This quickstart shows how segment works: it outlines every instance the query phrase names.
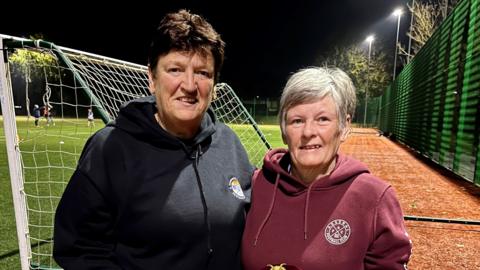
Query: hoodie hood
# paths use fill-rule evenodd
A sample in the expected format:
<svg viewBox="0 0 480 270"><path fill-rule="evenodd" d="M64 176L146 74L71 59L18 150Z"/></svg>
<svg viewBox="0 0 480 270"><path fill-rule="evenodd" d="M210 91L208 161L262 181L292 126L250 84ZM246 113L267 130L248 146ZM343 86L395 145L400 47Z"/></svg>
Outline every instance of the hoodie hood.
<svg viewBox="0 0 480 270"><path fill-rule="evenodd" d="M124 131L141 140L156 146L160 146L173 149L183 148L189 153L191 153L192 148L198 145L202 145L202 148L206 146L208 140L215 131L215 125L216 119L211 107L207 110L201 123L200 132L193 138L189 140L182 140L167 132L159 125L154 116L157 111L155 96L149 96L136 99L124 104L120 109L119 115L116 120L107 125L114 126Z"/></svg>
<svg viewBox="0 0 480 270"><path fill-rule="evenodd" d="M337 154L335 167L329 175L319 177L309 186L304 183L299 179L289 173L288 168L291 163L291 158L287 149L274 149L267 153L264 159L263 172L267 180L274 182L278 174L279 182L279 187L285 194L296 195L308 189L313 190L311 191L328 189L341 184L363 173L369 173L368 168L362 163L356 160L348 158L342 154Z"/></svg>
<svg viewBox="0 0 480 270"><path fill-rule="evenodd" d="M258 239L259 239L263 229L269 220L273 211L276 201L277 192L280 190L288 196L304 196L304 210L303 223L304 239L308 239L308 225L310 197L312 193L333 188L353 179L360 174L369 172L366 166L360 162L343 155L337 154L335 167L329 175L322 176L316 179L309 185L304 184L301 180L295 177L288 172L288 168L291 163L291 158L287 149L276 149L268 151L264 159L264 163L262 171L266 180L274 184L269 207L265 216L255 235L253 246L256 246Z"/></svg>

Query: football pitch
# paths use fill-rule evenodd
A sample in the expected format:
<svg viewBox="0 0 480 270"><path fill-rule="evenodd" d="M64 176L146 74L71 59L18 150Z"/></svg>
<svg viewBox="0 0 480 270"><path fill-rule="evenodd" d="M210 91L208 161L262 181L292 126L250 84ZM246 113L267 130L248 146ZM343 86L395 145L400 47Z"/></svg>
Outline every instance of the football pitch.
<svg viewBox="0 0 480 270"><path fill-rule="evenodd" d="M27 197L29 221L29 232L31 239L30 244L34 261L39 261L43 265L55 265L49 256L52 250L52 223L56 206L64 188L74 170L84 144L93 133L104 126L98 119L94 127L87 127L87 119L55 119L55 125L51 124L47 127L45 120L41 119L39 128L34 126L33 118L18 117L16 122L22 155L23 172L27 180L24 184L25 194L35 194ZM8 165L5 135L3 128L3 118L0 118L0 269L20 269L18 245L16 227ZM284 145L281 139L279 125L260 125L260 129L272 147L283 147ZM252 126L233 125L231 127L238 135L252 129ZM246 150L258 148L257 146L249 147L248 140L244 140ZM252 162L259 163L258 157Z"/></svg>

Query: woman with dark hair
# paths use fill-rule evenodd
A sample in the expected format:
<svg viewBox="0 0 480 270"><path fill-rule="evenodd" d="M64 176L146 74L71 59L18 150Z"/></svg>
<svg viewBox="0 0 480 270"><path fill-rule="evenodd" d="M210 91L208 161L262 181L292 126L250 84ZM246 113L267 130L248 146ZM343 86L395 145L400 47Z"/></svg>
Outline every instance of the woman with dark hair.
<svg viewBox="0 0 480 270"><path fill-rule="evenodd" d="M99 131L87 142L75 171L58 206L55 219L54 256L59 265L67 269L167 269L171 270L200 269L241 269L240 256L240 243L245 220L245 206L249 203L250 191L250 180L254 169L249 162L247 154L234 132L222 123L218 122L210 106L216 81L224 58L224 43L220 36L204 18L184 10L166 15L156 32L150 47L148 68L149 88L153 95L128 102L121 109L117 120Z"/></svg>

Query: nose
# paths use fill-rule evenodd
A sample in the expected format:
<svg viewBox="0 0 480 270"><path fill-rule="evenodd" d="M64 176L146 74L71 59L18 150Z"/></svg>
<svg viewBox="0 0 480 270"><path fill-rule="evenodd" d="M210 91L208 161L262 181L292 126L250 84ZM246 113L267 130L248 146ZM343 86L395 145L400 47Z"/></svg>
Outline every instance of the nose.
<svg viewBox="0 0 480 270"><path fill-rule="evenodd" d="M302 132L302 136L306 138L310 138L315 135L314 127L312 121L306 121L303 127Z"/></svg>
<svg viewBox="0 0 480 270"><path fill-rule="evenodd" d="M198 89L197 84L194 72L192 71L186 71L184 74L183 85L182 87L185 91L190 92L194 92Z"/></svg>

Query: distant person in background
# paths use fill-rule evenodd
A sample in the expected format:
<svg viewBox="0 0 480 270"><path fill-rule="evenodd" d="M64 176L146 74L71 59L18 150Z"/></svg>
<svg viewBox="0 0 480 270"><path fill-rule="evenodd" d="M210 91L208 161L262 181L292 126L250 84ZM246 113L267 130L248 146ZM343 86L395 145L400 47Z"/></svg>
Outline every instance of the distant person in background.
<svg viewBox="0 0 480 270"><path fill-rule="evenodd" d="M55 217L53 256L60 266L66 269L102 269L241 270L240 245L245 221L245 210L250 198L250 181L254 168L250 163L246 152L235 133L223 123L218 122L210 106L214 92L214 86L224 59L224 43L220 36L203 17L183 10L165 15L155 33L149 52L148 67L149 89L153 95L134 100L123 105L116 120L92 136L85 146L76 169L59 203Z"/></svg>
<svg viewBox="0 0 480 270"><path fill-rule="evenodd" d="M55 125L54 121L53 120L54 111L53 106L47 103L45 106L42 106L43 112L44 117L47 123L47 124L45 125L50 126L50 124Z"/></svg>
<svg viewBox="0 0 480 270"><path fill-rule="evenodd" d="M90 108L92 107L88 108L87 117L88 126L89 128L92 124L93 128L95 125L94 118L94 114L92 108Z"/></svg>
<svg viewBox="0 0 480 270"><path fill-rule="evenodd" d="M33 115L35 119L34 122L36 127L39 127L39 120L41 116L41 112L39 106L40 105L35 104L34 107L33 111Z"/></svg>
<svg viewBox="0 0 480 270"><path fill-rule="evenodd" d="M242 257L245 270L273 269L332 270L406 269L412 246L403 221L403 214L393 188L389 185L371 174L365 165L351 157L338 153L339 145L345 141L349 132L356 101L355 89L349 77L341 69L312 67L298 71L290 77L281 95L279 116L282 138L289 148L272 150L265 156L263 168L254 175L253 182L252 204L248 214L242 244Z"/></svg>

